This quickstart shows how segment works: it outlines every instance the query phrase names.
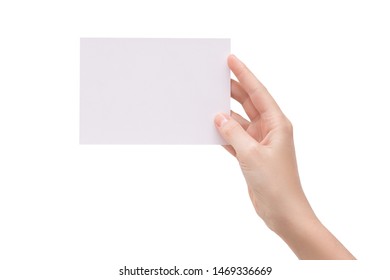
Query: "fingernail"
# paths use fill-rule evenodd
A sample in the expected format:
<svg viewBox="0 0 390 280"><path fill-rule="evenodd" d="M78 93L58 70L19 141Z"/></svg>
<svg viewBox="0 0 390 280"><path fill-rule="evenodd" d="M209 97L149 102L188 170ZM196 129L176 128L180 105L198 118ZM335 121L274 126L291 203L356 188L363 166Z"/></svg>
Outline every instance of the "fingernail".
<svg viewBox="0 0 390 280"><path fill-rule="evenodd" d="M215 117L215 123L217 127L221 127L227 122L230 117L230 116L221 113L219 114Z"/></svg>

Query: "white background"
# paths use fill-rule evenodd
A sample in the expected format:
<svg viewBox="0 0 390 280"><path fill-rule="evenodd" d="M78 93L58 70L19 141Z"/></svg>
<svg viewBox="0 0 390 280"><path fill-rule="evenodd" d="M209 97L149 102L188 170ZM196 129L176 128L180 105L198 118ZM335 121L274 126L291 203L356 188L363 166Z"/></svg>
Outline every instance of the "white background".
<svg viewBox="0 0 390 280"><path fill-rule="evenodd" d="M210 268L223 265L271 266L275 269L270 279L322 279L380 275L385 273L389 249L389 166L390 74L389 9L385 1L237 1L0 1L0 279L127 279L118 275L118 269L125 265L149 267L170 266ZM252 69L268 88L293 123L297 154L303 187L314 209L322 221L360 261L354 262L299 262L289 249L256 215L248 198L245 183L235 159L218 146L82 146L78 145L79 97L79 37L227 37L232 39L232 51Z"/></svg>

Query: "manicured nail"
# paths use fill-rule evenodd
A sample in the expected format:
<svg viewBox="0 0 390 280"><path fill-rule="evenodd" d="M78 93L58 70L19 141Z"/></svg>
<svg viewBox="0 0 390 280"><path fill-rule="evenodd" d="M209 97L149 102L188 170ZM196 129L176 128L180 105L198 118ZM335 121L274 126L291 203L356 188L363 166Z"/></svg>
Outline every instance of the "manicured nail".
<svg viewBox="0 0 390 280"><path fill-rule="evenodd" d="M215 123L217 127L222 127L229 119L231 117L225 114L219 113L215 118Z"/></svg>

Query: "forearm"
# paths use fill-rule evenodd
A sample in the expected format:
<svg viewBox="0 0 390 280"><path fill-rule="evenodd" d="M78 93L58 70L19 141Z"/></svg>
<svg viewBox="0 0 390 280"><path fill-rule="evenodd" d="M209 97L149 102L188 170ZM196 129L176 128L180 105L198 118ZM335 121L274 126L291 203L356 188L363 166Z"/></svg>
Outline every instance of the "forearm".
<svg viewBox="0 0 390 280"><path fill-rule="evenodd" d="M282 226L281 224L275 232L284 240L297 256L299 259L314 260L334 260L339 259L352 260L356 258L329 232L313 214L311 217L296 221L286 221Z"/></svg>

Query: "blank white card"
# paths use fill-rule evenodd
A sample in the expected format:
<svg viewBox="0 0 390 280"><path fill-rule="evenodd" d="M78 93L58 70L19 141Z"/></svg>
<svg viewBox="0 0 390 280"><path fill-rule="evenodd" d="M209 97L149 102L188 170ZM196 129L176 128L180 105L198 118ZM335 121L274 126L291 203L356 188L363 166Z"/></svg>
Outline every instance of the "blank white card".
<svg viewBox="0 0 390 280"><path fill-rule="evenodd" d="M227 65L227 58L230 52L230 39L173 39L105 38L80 38L80 144L225 144L214 125L214 117L219 112L230 113L230 71Z"/></svg>

